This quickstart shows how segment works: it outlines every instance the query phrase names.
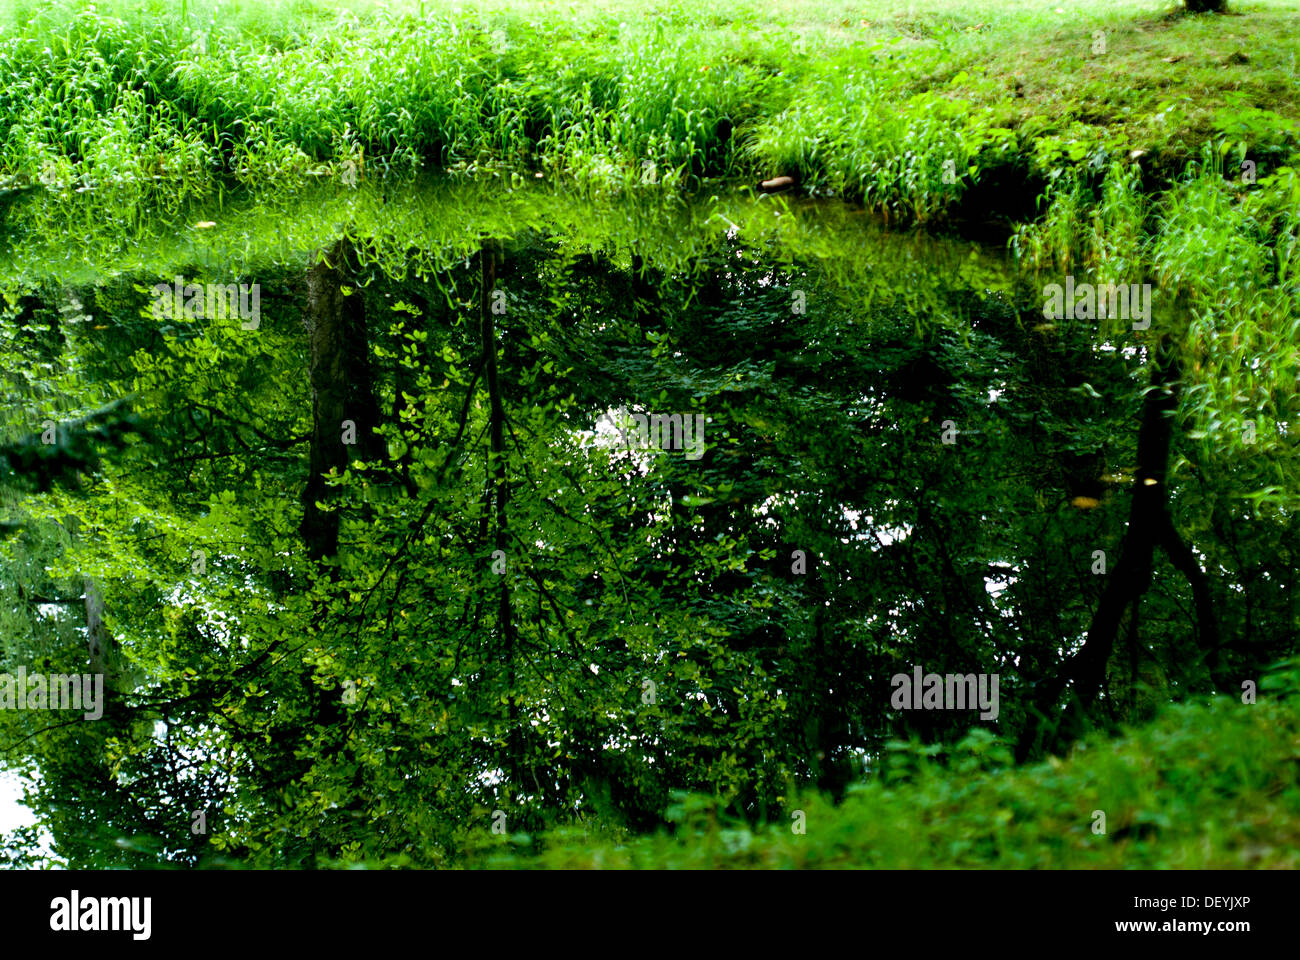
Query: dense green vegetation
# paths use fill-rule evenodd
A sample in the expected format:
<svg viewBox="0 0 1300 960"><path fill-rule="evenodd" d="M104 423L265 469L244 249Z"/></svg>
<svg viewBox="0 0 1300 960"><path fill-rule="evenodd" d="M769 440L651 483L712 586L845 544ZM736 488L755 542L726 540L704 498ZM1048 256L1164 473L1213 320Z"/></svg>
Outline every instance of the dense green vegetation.
<svg viewBox="0 0 1300 960"><path fill-rule="evenodd" d="M682 869L813 868L1201 869L1296 868L1300 800L1296 764L1297 713L1294 705L1295 669L1265 682L1274 696L1289 698L1246 712L1230 701L1172 707L1150 726L1115 741L1095 737L1067 757L1012 771L1010 754L981 729L946 749L897 741L887 745L894 767L890 777L855 785L842 805L833 806L817 795L791 800L791 821L758 827L726 817L707 796L683 796L667 811L676 835L634 838L601 837L575 828L536 842L526 835L492 837L479 855L486 865L559 869L676 868Z"/></svg>
<svg viewBox="0 0 1300 960"><path fill-rule="evenodd" d="M1240 5L1232 18L1172 16L1161 4L1135 8L1128 0L1024 6L994 2L741 4L483 4L456 9L432 4L177 4L156 2L14 4L14 21L0 37L0 171L15 185L44 183L111 194L115 205L137 196L172 204L220 180L263 190L350 170L365 176L421 165L544 175L599 192L700 186L701 179L796 174L813 190L861 200L890 217L925 220L958 212L964 198L974 214L1023 212L1040 187L1074 166L1096 171L1141 150L1146 178L1167 183L1212 139L1238 144L1269 173L1298 143L1297 5L1284 0Z"/></svg>
<svg viewBox="0 0 1300 960"><path fill-rule="evenodd" d="M1277 0L1205 18L1118 2L1075 4L524 5L16 4L0 35L0 672L105 675L103 718L0 709L0 757L24 774L40 826L5 837L10 862L100 866L1295 866L1297 570L1300 184L1296 5ZM898 708L890 678L914 669L1000 678L997 713ZM633 449L615 431L618 410L701 418L702 448ZM1150 285L1147 316L1092 309L1045 316L1050 287ZM797 181L790 195L762 195L745 185L780 173ZM207 285L233 285L220 312ZM160 310L158 285L182 301Z"/></svg>

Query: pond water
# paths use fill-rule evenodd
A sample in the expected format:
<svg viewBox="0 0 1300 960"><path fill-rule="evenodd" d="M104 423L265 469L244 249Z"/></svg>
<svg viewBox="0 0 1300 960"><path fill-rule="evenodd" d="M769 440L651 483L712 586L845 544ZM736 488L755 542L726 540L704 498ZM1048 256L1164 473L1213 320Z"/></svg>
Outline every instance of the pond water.
<svg viewBox="0 0 1300 960"><path fill-rule="evenodd" d="M19 602L29 595L80 597L85 583L102 584L115 657L112 761L120 787L150 805L228 798L234 822L255 823L275 770L304 774L294 737L323 752L312 776L360 778L373 793L388 772L451 809L519 802L524 825L552 823L554 810L610 809L634 827L656 824L670 787L722 792L746 815L769 816L792 776L836 792L877 764L890 737L952 738L981 723L976 709L897 711L889 679L916 670L995 677L999 723L1015 731L1030 714L1026 693L1087 630L1101 589L1096 551L1114 551L1126 519L1116 495L1131 478L1148 347L1120 324L1045 319L1041 280L1020 274L1001 249L885 228L849 206L741 193L684 201L571 197L544 184L469 184L433 179L188 204L171 211L121 212L96 198L27 198L11 206L4 225L6 438L13 443L99 410L94 444L56 443L22 461L29 485L6 499L7 520L24 529L0 542L6 572L5 655L9 663L75 663L87 628L66 606ZM148 834L127 809L80 787L78 813L55 801L88 773L61 753L61 734L40 733L36 751L53 828L76 836L75 818L98 808L104 834ZM1204 671L1161 617L1188 601L1177 585L1152 599L1149 623L1164 683L1201 683ZM318 691L338 687L346 708L383 703L383 714L344 746L310 730L344 724ZM173 853L193 848L180 827L156 843ZM395 834L421 829L399 802ZM22 733L30 719L12 715L5 733ZM1128 688L1156 680L1134 667Z"/></svg>

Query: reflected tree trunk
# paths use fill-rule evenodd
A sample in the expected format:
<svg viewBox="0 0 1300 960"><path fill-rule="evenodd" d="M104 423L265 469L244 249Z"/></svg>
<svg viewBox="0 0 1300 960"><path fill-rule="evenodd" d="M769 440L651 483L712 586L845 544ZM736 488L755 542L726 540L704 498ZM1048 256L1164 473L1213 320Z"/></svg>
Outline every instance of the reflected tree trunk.
<svg viewBox="0 0 1300 960"><path fill-rule="evenodd" d="M105 687L109 686L108 682L111 670L111 640L104 622L104 602L99 584L94 578L85 578L84 583L85 596L84 603L86 617L88 650L91 674L103 674L105 678Z"/></svg>
<svg viewBox="0 0 1300 960"><path fill-rule="evenodd" d="M347 288L348 275L356 266L350 242L342 239L307 273L307 300L303 320L308 334L313 423L309 459L309 476L303 496L304 512L301 531L310 555L317 560L337 552L339 531L339 515L316 505L333 499L333 491L323 478L332 470L342 473L351 459L374 459L380 455L379 441L373 430L381 420L372 385L367 328L362 298L357 290Z"/></svg>
<svg viewBox="0 0 1300 960"><path fill-rule="evenodd" d="M1130 646L1130 659L1137 656L1139 607L1153 580L1156 548L1164 549L1175 568L1189 580L1195 601L1197 642L1204 650L1215 651L1220 645L1208 579L1177 532L1169 512L1167 474L1173 439L1174 419L1181 398L1181 371L1175 343L1166 335L1157 346L1153 360L1150 387L1144 398L1137 448L1137 468L1127 528L1120 550L1120 560L1108 574L1106 584L1083 645L1052 678L1043 681L1034 697L1030 721L1022 735L1017 753L1024 760L1046 745L1048 719L1062 695L1069 689L1076 709L1085 715L1092 710L1106 683L1106 668L1122 635Z"/></svg>
<svg viewBox="0 0 1300 960"><path fill-rule="evenodd" d="M505 440L505 414L498 367L495 316L497 270L501 260L500 242L486 239L480 251L481 282L480 299L480 322L484 377L489 399L490 452L486 496L494 523L494 558L507 558L498 594L498 628L500 632L505 680L507 739L507 770L511 787L522 791L523 749L516 689L516 626L513 615L510 581L514 563L521 562L517 555L512 560L509 546L508 507L510 498Z"/></svg>

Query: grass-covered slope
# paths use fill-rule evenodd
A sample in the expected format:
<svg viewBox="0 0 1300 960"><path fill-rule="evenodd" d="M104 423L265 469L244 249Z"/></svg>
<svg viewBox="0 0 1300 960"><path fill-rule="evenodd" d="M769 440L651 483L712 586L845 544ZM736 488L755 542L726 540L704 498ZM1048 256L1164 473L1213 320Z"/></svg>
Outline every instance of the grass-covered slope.
<svg viewBox="0 0 1300 960"><path fill-rule="evenodd" d="M1113 160L1139 155L1156 179L1181 174L1184 163L1211 139L1241 144L1263 174L1290 157L1300 129L1300 0L1258 0L1233 4L1233 15L1182 16L1176 3L1148 0L807 0L791 4L680 0L676 3L69 2L10 4L9 17L0 17L0 185L143 193L171 203L218 180L257 188L325 177L366 177L392 163L539 174L598 191L698 187L704 178L748 179L787 173L813 190L862 200L879 212L907 221L941 218L966 199L987 207L996 193L1004 213L1030 214L1039 187L1067 168L1103 169ZM1026 210L1005 211L1007 196L1018 196Z"/></svg>
<svg viewBox="0 0 1300 960"><path fill-rule="evenodd" d="M901 743L892 753L891 774L855 788L838 808L814 796L792 801L768 828L755 831L719 820L707 798L683 797L675 810L676 834L623 840L572 833L545 838L496 836L478 852L477 864L491 867L624 868L1292 868L1300 866L1300 677L1300 668L1266 678L1256 704L1221 697L1207 703L1170 706L1151 724L1112 741L1099 737L1077 747L1070 756L1016 770L990 735L968 738L942 764ZM801 818L806 832L795 832Z"/></svg>

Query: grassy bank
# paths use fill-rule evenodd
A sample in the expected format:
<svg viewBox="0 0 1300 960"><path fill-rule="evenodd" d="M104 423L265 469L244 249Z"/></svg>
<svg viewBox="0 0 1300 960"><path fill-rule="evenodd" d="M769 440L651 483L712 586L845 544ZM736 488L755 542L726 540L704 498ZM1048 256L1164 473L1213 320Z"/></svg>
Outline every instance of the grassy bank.
<svg viewBox="0 0 1300 960"><path fill-rule="evenodd" d="M1300 723L1294 696L1300 674L1293 669L1267 680L1260 701L1250 706L1229 698L1168 708L1157 721L1118 740L1094 739L1077 747L1068 758L1011 770L1009 753L988 734L972 735L949 751L895 742L887 776L858 786L838 808L815 797L792 798L776 823L755 831L720 818L708 797L682 797L673 811L676 833L636 838L589 836L575 830L548 838L541 851L528 836L499 837L479 851L479 865L520 868L873 868L1146 869L1169 868L1295 868L1300 862L1300 767L1297 763Z"/></svg>
<svg viewBox="0 0 1300 960"><path fill-rule="evenodd" d="M709 178L753 179L778 174L797 175L809 190L856 199L893 218L924 221L948 215L963 201L985 214L996 205L1023 219L1041 187L1071 168L1098 171L1139 151L1149 187L1170 180L1209 141L1226 141L1267 171L1280 165L1298 146L1300 3L1286 0L1238 4L1232 17L1186 17L1162 3L1099 2L871 3L481 4L245 3L107 3L79 13L73 3L12 4L0 35L0 175L10 186L41 185L56 191L98 190L124 202L141 199L170 203L221 184L274 189L305 179L365 177L418 165L560 179L595 192L700 188Z"/></svg>

